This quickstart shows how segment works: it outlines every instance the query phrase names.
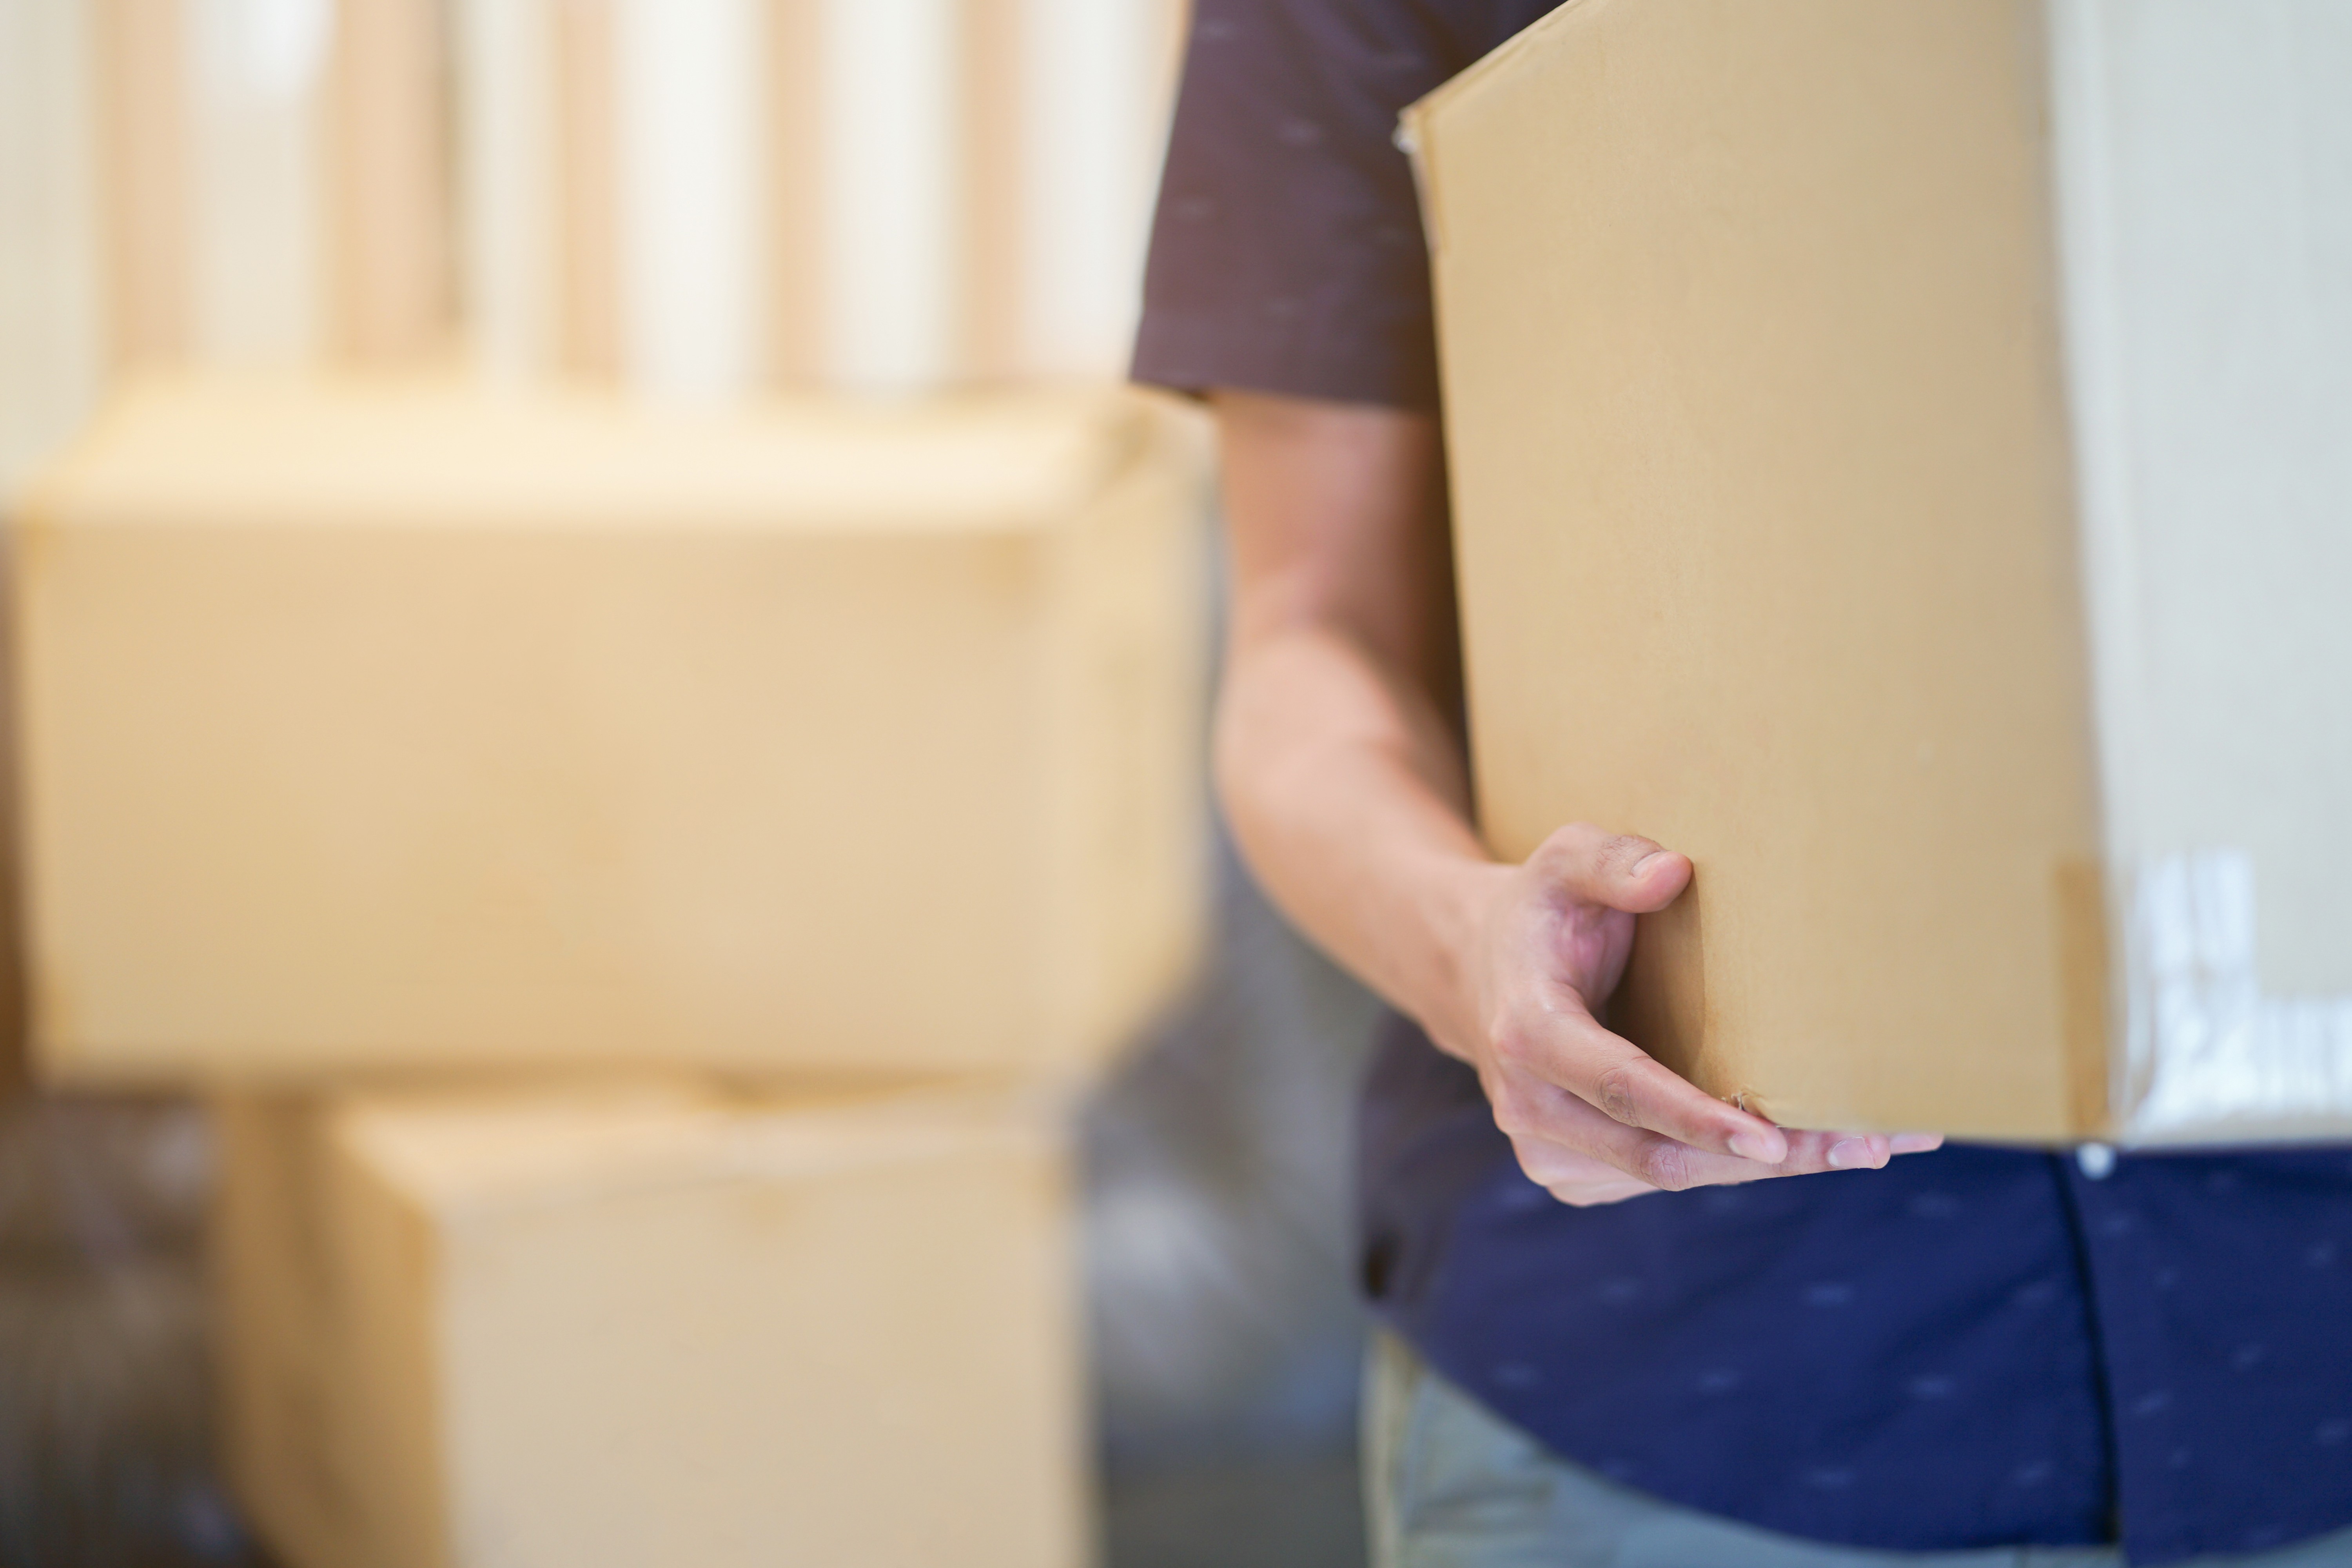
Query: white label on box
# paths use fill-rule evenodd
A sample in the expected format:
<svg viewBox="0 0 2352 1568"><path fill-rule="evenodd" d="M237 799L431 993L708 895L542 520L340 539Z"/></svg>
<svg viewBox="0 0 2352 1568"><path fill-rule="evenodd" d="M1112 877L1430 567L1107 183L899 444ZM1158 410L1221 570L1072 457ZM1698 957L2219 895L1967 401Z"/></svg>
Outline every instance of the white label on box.
<svg viewBox="0 0 2352 1568"><path fill-rule="evenodd" d="M2273 997L2263 994L2256 963L2254 876L2250 856L2228 850L2163 858L2140 872L2135 888L2127 1023L2131 1079L2128 1124L2136 1138L2158 1139L2231 1123L2273 1127L2352 1113L2352 997Z"/></svg>

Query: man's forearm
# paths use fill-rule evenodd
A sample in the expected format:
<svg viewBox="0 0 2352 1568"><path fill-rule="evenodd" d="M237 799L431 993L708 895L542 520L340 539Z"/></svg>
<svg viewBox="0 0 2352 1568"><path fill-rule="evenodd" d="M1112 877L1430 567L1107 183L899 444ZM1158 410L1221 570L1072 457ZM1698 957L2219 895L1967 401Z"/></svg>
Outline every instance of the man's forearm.
<svg viewBox="0 0 2352 1568"><path fill-rule="evenodd" d="M1458 668L1440 441L1434 419L1422 414L1237 395L1217 396L1234 568L1232 633L1216 733L1219 790L1244 856L1271 896L1312 939L1393 1003L1418 1017L1447 1048L1465 1052L1471 1027L1461 969L1482 905L1478 884L1496 873L1470 826L1463 745L1448 712Z"/></svg>
<svg viewBox="0 0 2352 1568"><path fill-rule="evenodd" d="M1364 647L1328 627L1304 625L1235 647L1217 721L1217 771L1221 794L1243 852L1266 890L1296 924L1388 1000L1420 1019L1442 1046L1464 1055L1470 1027L1462 970L1492 878L1507 872L1492 863L1468 823L1467 779L1451 726L1423 689L1389 670Z"/></svg>

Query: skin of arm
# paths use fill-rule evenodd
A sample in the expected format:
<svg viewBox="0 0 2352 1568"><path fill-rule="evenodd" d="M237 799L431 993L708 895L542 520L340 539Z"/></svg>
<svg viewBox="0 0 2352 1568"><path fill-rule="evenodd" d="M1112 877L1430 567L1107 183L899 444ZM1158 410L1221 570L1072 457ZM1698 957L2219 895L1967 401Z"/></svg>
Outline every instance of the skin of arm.
<svg viewBox="0 0 2352 1568"><path fill-rule="evenodd" d="M1475 832L1456 692L1459 664L1441 438L1435 417L1406 411L1223 391L1211 398L1221 437L1232 577L1229 647L1213 733L1216 785L1243 854L1268 894L1296 924L1384 998L1419 1021L1440 1048L1473 1065L1527 1174L1567 1204L1608 1203L1657 1190L1885 1164L1890 1155L1936 1147L1937 1138L1789 1131L1702 1092L1596 1021L1631 952L1635 915L1665 908L1690 881L1690 861L1649 841L1579 825L1560 828L1522 866L1495 861Z"/></svg>

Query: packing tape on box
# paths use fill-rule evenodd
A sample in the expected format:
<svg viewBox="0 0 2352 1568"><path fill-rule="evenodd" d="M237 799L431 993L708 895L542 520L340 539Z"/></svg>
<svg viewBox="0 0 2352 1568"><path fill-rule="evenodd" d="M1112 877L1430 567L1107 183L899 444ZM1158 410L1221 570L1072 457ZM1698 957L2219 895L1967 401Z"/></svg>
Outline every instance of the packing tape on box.
<svg viewBox="0 0 2352 1568"><path fill-rule="evenodd" d="M2352 1112L2352 996L2278 997L2263 995L2257 967L2254 869L2250 856L2221 850L2165 857L2142 868L2136 879L2129 938L2133 967L2127 1006L2128 1059L2133 1090L2126 1129L2134 1138L2156 1141L2222 1123L2276 1128Z"/></svg>

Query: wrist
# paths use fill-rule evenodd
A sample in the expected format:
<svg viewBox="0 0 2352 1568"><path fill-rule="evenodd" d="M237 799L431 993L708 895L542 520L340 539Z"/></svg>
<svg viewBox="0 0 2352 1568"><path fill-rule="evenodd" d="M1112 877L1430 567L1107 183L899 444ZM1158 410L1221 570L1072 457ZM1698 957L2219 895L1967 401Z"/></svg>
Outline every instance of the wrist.
<svg viewBox="0 0 2352 1568"><path fill-rule="evenodd" d="M1423 913L1421 938L1428 961L1418 994L1405 999L1407 1007L1442 1050L1469 1061L1483 1030L1484 962L1494 910L1506 896L1517 868L1482 857L1453 856L1431 866L1419 908Z"/></svg>

